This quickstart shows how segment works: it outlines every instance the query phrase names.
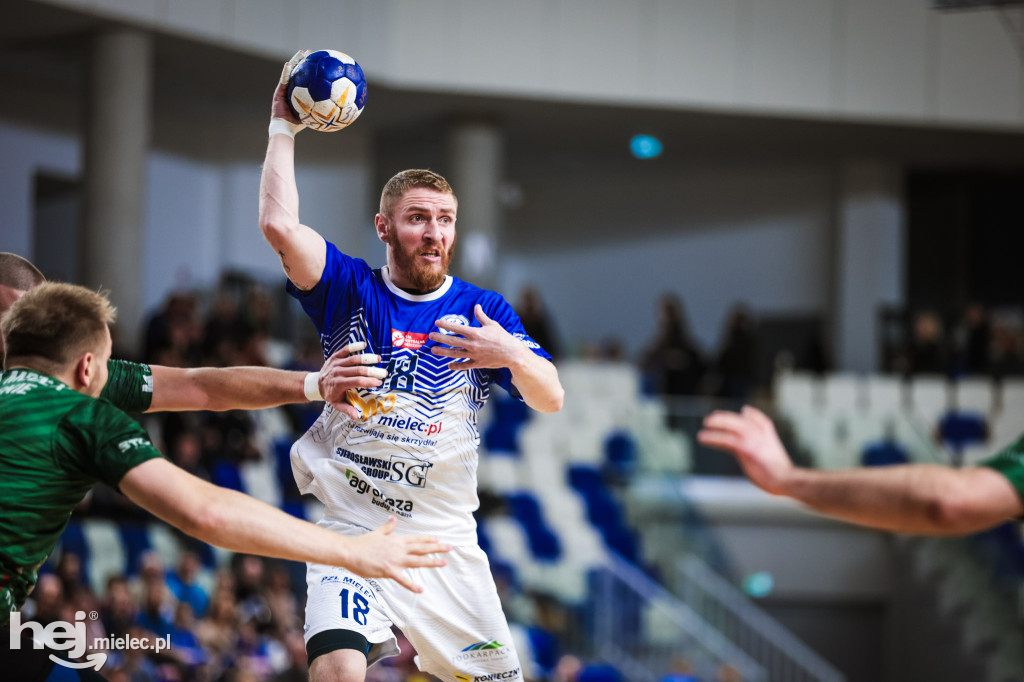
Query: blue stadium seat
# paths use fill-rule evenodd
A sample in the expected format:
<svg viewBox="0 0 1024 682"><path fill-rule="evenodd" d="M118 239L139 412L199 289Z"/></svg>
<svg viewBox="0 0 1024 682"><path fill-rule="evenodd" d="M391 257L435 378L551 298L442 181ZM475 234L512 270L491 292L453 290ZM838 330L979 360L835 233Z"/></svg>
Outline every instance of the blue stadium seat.
<svg viewBox="0 0 1024 682"><path fill-rule="evenodd" d="M142 555L153 547L149 538L147 525L142 523L121 521L118 525L119 530L125 550L126 563L125 568L125 574L131 576L136 575L139 570L139 561Z"/></svg>
<svg viewBox="0 0 1024 682"><path fill-rule="evenodd" d="M274 441L272 450L275 462L276 475L284 499L295 499L300 497L294 478L291 465L290 450L293 442L291 436L284 438L279 438Z"/></svg>
<svg viewBox="0 0 1024 682"><path fill-rule="evenodd" d="M236 464L230 461L221 459L213 462L211 474L213 483L222 487L238 491L244 492L240 472Z"/></svg>
<svg viewBox="0 0 1024 682"><path fill-rule="evenodd" d="M613 666L606 664L592 664L584 667L577 678L577 682L626 682L626 678Z"/></svg>
<svg viewBox="0 0 1024 682"><path fill-rule="evenodd" d="M282 510L291 515L301 519L306 520L306 513L304 505L301 500L289 499L285 499L282 504Z"/></svg>
<svg viewBox="0 0 1024 682"><path fill-rule="evenodd" d="M489 557L492 553L493 545L487 533L484 520L477 521L476 532L478 541L478 545Z"/></svg>
<svg viewBox="0 0 1024 682"><path fill-rule="evenodd" d="M904 464L910 461L908 452L901 444L893 440L884 440L866 444L862 451L861 462L863 466L882 466Z"/></svg>
<svg viewBox="0 0 1024 682"><path fill-rule="evenodd" d="M531 626L526 629L534 656L534 662L547 674L554 670L559 660L560 652L557 640L553 634L542 628L535 626Z"/></svg>
<svg viewBox="0 0 1024 682"><path fill-rule="evenodd" d="M529 410L523 401L506 396L493 396L491 401L493 410L493 421L483 432L483 443L486 449L491 452L521 453L518 442L518 433L523 424L531 417Z"/></svg>
<svg viewBox="0 0 1024 682"><path fill-rule="evenodd" d="M529 543L531 552L536 559L551 561L557 560L562 554L561 543L543 519L538 501L531 493L518 493L508 497L506 501L512 516L523 526Z"/></svg>
<svg viewBox="0 0 1024 682"><path fill-rule="evenodd" d="M625 523L621 508L602 480L599 472L592 467L584 465L575 465L570 467L567 474L570 484L584 499L586 505L588 520L598 529L605 541L606 545L631 562L636 562L640 556L635 534Z"/></svg>
<svg viewBox="0 0 1024 682"><path fill-rule="evenodd" d="M624 476L630 474L636 466L638 456L636 442L632 435L625 431L619 430L611 433L606 439L604 444L605 466L609 473L619 476Z"/></svg>
<svg viewBox="0 0 1024 682"><path fill-rule="evenodd" d="M87 542L80 522L72 521L66 527L60 538L60 553L69 552L78 556L81 561L83 575L88 575L88 565L90 558L90 553ZM57 558L58 554L56 551L51 559Z"/></svg>

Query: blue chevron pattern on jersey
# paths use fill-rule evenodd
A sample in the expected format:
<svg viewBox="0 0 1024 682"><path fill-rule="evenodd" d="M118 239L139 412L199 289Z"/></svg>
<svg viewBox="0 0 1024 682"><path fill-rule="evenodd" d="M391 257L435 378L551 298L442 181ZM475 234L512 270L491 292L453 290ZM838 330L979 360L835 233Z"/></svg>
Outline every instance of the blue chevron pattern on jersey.
<svg viewBox="0 0 1024 682"><path fill-rule="evenodd" d="M366 352L378 354L389 374L380 389L359 391L356 405L364 419L355 421L326 407L324 415L292 451L301 491L315 494L325 505L325 519L350 522L354 518L367 519L367 528L384 521L388 512L396 514L409 531L442 534L450 539L475 538L472 512L476 507L476 451L479 444L478 417L493 383L518 396L508 370L452 370L451 359L430 353L436 343L427 338L428 333L441 331L434 323L443 318L479 327L473 308L479 303L486 314L543 358L551 357L528 337L518 316L501 296L449 276L439 290L419 297L400 290L389 280L387 268L373 270L363 261L346 256L328 241L325 269L320 282L309 292L301 292L289 284L289 292L297 298L318 329L325 357L355 341L367 342Z"/></svg>

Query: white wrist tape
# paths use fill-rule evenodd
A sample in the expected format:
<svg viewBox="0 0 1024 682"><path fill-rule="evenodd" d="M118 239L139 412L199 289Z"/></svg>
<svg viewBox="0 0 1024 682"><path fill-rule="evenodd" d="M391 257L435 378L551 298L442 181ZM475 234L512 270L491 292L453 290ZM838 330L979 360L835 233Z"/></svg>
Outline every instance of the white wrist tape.
<svg viewBox="0 0 1024 682"><path fill-rule="evenodd" d="M319 372L310 372L305 376L304 383L304 394L308 401L323 401L324 399L320 392L318 383L319 379Z"/></svg>
<svg viewBox="0 0 1024 682"><path fill-rule="evenodd" d="M276 134L284 134L294 139L296 133L305 127L300 124L295 124L283 118L272 118L269 125L268 134L271 137Z"/></svg>

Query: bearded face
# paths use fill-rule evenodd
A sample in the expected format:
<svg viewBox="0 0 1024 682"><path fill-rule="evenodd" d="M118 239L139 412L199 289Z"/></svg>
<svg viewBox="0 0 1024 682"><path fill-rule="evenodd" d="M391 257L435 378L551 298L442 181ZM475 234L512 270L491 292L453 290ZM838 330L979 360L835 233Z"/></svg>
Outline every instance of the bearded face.
<svg viewBox="0 0 1024 682"><path fill-rule="evenodd" d="M456 237L455 226L457 206L454 195L429 188L413 187L402 196L388 215L378 214L375 219L378 236L387 244L391 279L398 286L408 290L427 293L438 288L444 283L453 254Z"/></svg>
<svg viewBox="0 0 1024 682"><path fill-rule="evenodd" d="M409 288L425 292L433 291L442 285L447 274L454 251L456 237L452 236L451 243L446 250L442 242L426 241L419 245L408 246L403 245L396 231L391 231L388 235L386 242L390 247L395 269L402 274L403 283Z"/></svg>

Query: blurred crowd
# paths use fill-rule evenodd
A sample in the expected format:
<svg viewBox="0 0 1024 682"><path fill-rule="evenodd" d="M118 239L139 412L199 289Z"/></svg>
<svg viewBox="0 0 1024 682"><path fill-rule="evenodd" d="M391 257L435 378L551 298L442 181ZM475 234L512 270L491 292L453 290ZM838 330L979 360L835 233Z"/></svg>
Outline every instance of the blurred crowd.
<svg viewBox="0 0 1024 682"><path fill-rule="evenodd" d="M63 552L52 571L43 574L24 610L27 617L46 625L55 621L75 622L75 611L91 614L84 622L90 651L102 651L109 656L101 672L112 682L258 682L300 682L308 679L302 629L303 615L294 566L253 556L236 554L221 570L207 571L196 552L184 551L174 566L167 567L154 551L142 556L135 576L114 575L107 578L104 592L95 594L83 576L82 563L74 553ZM372 668L368 682L428 679L416 671L411 648L399 635L403 654ZM148 643L145 648L93 648L98 639L131 637ZM169 638L169 646L157 652L155 639ZM299 565L298 580L302 581L302 569Z"/></svg>
<svg viewBox="0 0 1024 682"><path fill-rule="evenodd" d="M887 344L885 361L891 371L903 374L937 374L955 378L963 376L989 376L995 379L1024 375L1024 322L1020 310L1010 309L992 311L980 302L967 304L958 315L945 317L932 310L915 311L910 317L907 332Z"/></svg>

